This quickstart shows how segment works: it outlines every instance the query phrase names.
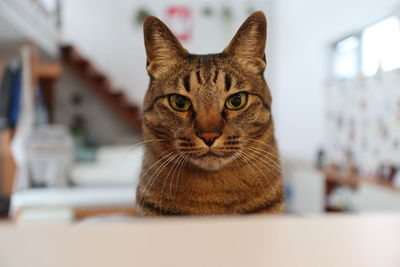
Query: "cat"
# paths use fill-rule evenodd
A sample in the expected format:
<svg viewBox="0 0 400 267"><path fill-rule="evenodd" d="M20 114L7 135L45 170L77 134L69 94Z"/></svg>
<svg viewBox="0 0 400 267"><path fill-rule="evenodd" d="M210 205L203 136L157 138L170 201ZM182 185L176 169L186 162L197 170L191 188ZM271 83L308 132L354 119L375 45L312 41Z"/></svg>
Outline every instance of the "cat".
<svg viewBox="0 0 400 267"><path fill-rule="evenodd" d="M197 55L189 53L180 43L164 23L156 17L147 17L144 22L144 39L147 57L147 69L150 79L149 86L144 99L143 129L145 150L141 176L138 182L136 200L138 216L207 215L278 214L284 211L284 196L279 155L274 134L274 126L271 113L271 95L263 74L266 64L265 56L266 34L266 18L262 11L258 11L250 16L242 25L227 47L220 54Z"/></svg>

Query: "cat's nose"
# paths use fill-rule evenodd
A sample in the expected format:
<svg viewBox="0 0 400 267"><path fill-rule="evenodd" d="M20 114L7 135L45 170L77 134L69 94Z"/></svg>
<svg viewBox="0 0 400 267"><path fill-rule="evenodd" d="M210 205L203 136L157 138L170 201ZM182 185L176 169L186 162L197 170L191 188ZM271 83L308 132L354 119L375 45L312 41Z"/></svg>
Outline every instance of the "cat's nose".
<svg viewBox="0 0 400 267"><path fill-rule="evenodd" d="M211 146L217 138L221 136L221 132L220 130L208 131L204 131L200 129L196 133L196 135L204 141L206 145Z"/></svg>

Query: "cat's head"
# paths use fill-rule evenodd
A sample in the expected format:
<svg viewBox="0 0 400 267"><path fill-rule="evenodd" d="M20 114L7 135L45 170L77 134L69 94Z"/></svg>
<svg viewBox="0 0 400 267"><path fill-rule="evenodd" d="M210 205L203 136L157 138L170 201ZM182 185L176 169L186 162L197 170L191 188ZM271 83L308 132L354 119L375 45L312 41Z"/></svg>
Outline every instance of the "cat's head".
<svg viewBox="0 0 400 267"><path fill-rule="evenodd" d="M260 138L270 128L272 120L270 112L271 96L263 75L265 67L266 20L263 12L256 12L245 21L227 47L220 54L198 55L190 54L178 41L165 24L155 17L147 17L144 23L144 37L147 56L147 68L150 78L150 83L144 102L144 133L147 140L160 140L150 145L160 153L180 153L187 156L193 164L205 170L218 170L240 156L243 150L249 143Z"/></svg>

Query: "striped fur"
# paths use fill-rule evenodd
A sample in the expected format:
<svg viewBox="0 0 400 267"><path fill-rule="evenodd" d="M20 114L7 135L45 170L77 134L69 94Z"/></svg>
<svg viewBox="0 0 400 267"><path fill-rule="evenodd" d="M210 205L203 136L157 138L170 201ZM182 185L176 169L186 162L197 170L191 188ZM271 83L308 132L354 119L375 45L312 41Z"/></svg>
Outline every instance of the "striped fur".
<svg viewBox="0 0 400 267"><path fill-rule="evenodd" d="M274 135L274 126L271 114L271 95L263 76L265 65L266 20L263 12L256 12L245 21L229 45L221 54L194 55L185 50L165 25L155 17L150 17L145 20L144 28L147 57L147 68L150 78L150 84L144 100L144 115L143 130L146 141L142 172L137 188L137 205L139 214L145 216L201 215L278 214L284 210L284 199L279 156ZM230 110L225 106L226 98L239 92L247 92L247 103L239 110ZM178 94L187 97L192 104L189 111L178 111L172 108L168 99L171 94ZM211 146L206 145L199 135L201 131L221 134Z"/></svg>

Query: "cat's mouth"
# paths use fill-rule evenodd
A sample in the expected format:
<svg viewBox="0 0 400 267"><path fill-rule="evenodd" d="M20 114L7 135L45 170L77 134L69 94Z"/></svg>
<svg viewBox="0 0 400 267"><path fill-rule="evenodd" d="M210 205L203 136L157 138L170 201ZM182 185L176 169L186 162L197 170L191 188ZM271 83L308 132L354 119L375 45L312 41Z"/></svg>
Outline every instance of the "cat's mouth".
<svg viewBox="0 0 400 267"><path fill-rule="evenodd" d="M226 158L227 155L222 155L216 154L216 153L212 151L209 151L200 155L194 156L192 157L198 159L204 158L208 158L209 156L209 158L213 157L222 158Z"/></svg>
<svg viewBox="0 0 400 267"><path fill-rule="evenodd" d="M192 155L192 162L197 166L205 170L212 171L218 170L227 164L233 159L234 159L233 154L234 153L229 153L217 154L217 153L210 150L206 152L199 155Z"/></svg>

